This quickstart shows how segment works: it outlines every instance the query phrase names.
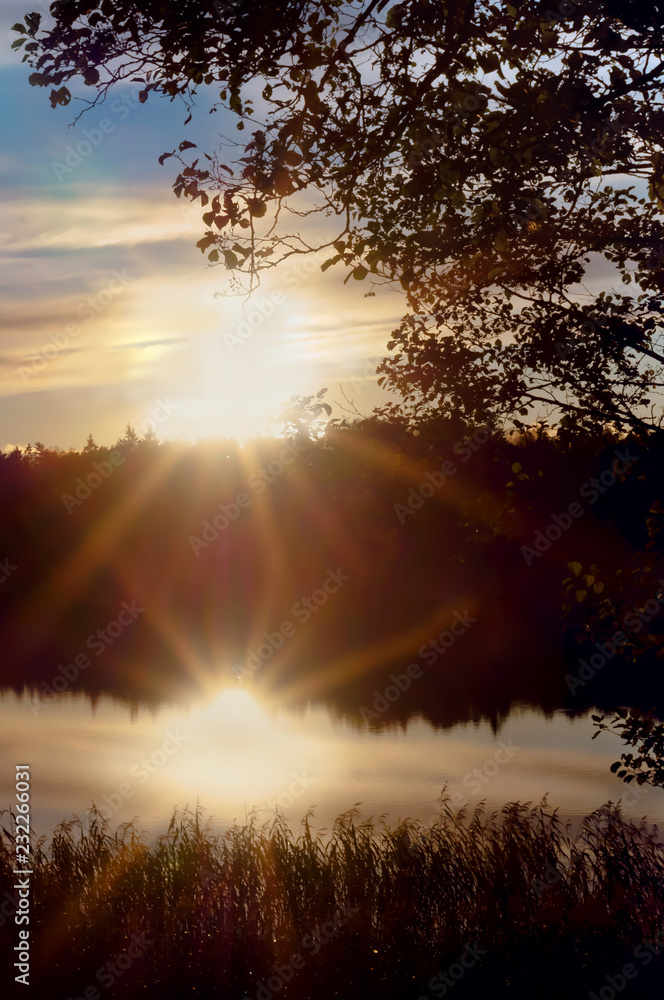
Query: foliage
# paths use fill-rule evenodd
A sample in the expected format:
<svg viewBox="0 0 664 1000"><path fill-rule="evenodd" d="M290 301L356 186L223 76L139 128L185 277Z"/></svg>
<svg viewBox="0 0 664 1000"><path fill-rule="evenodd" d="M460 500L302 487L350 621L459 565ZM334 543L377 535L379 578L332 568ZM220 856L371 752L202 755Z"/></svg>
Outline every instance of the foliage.
<svg viewBox="0 0 664 1000"><path fill-rule="evenodd" d="M611 765L611 770L627 783L635 780L639 784L649 783L664 788L664 724L653 716L636 710L619 709L607 724L607 716L593 716L597 730L593 736L593 740L603 731L611 732L620 736L625 745L637 749L636 753L624 752L619 761Z"/></svg>
<svg viewBox="0 0 664 1000"><path fill-rule="evenodd" d="M405 290L409 311L389 344L381 378L402 397L391 409L417 423L434 408L478 423L507 416L517 424L548 412L570 431L595 423L642 429L660 423L653 407L662 383L661 292L664 276L662 112L662 3L637 4L623 0L586 0L551 8L548 0L497 2L461 0L444 5L412 0L236 2L149 0L70 0L54 6L55 24L43 29L37 12L15 27L35 85L51 88L51 105L69 105L80 77L98 101L123 79L142 82L141 102L160 92L191 107L197 87L213 87L240 130L252 126L242 155L229 166L222 152L205 153L205 164L187 139L161 157L182 162L174 193L202 202L205 231L199 249L254 284L260 270L292 255L327 249L323 270L340 263L354 280L396 284ZM291 233L288 211L300 218L319 212L340 219L337 229L317 247L305 233Z"/></svg>
<svg viewBox="0 0 664 1000"><path fill-rule="evenodd" d="M323 388L314 396L294 396L279 408L275 414L271 428L296 442L307 443L324 437L326 430L331 429L339 422L337 418L331 418L332 408L329 404L323 401L323 397L328 392L327 388Z"/></svg>

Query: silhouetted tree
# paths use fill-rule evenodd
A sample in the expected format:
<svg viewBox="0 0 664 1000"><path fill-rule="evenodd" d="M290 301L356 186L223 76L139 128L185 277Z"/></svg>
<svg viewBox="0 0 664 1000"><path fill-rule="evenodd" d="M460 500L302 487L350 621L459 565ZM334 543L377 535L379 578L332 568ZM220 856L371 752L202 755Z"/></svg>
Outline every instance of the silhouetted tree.
<svg viewBox="0 0 664 1000"><path fill-rule="evenodd" d="M572 433L595 422L640 429L659 424L652 397L662 384L661 290L664 282L664 166L661 88L664 77L664 4L606 0L553 4L548 0L459 0L444 4L297 0L238 2L221 10L215 1L119 0L71 0L55 8L55 25L42 31L38 12L17 26L34 85L49 87L52 106L70 104L72 83L79 78L103 100L115 83L128 78L142 82L141 102L154 92L189 101L199 86L221 87L221 100L237 117L238 131L253 122L256 80L263 82L259 116L241 157L229 166L220 152L202 163L190 140L160 158L176 157L183 164L173 189L206 208L200 250L255 285L258 272L294 255L329 247L323 270L340 263L354 280L403 287L409 311L387 347L394 352L382 365L382 381L403 397L390 411L417 423L432 409L477 423L507 417L521 425L536 412L549 413ZM339 227L318 247L286 226L271 227L283 208L335 214ZM588 293L587 279L601 272L603 290Z"/></svg>
<svg viewBox="0 0 664 1000"><path fill-rule="evenodd" d="M126 450L133 451L139 446L140 438L132 425L127 423L124 436L118 439L116 447Z"/></svg>
<svg viewBox="0 0 664 1000"><path fill-rule="evenodd" d="M593 736L593 740L603 731L612 732L619 735L625 745L634 748L636 752L624 752L619 760L611 766L611 770L627 783L635 780L639 784L649 783L655 786L664 787L664 724L649 713L644 713L636 709L619 709L607 724L607 716L593 716L597 730Z"/></svg>
<svg viewBox="0 0 664 1000"><path fill-rule="evenodd" d="M295 395L277 411L274 420L274 427L289 437L305 442L318 439L323 437L327 428L332 426L338 421L329 419L333 411L329 404L323 401L323 396L328 392L327 388L323 388L316 395L304 396Z"/></svg>

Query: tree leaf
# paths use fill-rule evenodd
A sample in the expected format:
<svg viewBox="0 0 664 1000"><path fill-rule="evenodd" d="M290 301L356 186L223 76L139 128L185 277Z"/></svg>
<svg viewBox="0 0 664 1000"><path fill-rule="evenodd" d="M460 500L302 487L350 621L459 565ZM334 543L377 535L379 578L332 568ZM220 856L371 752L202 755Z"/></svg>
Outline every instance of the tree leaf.
<svg viewBox="0 0 664 1000"><path fill-rule="evenodd" d="M261 218L265 216L267 212L267 206L265 202L259 199L253 198L247 199L247 203L251 216L254 217Z"/></svg>
<svg viewBox="0 0 664 1000"><path fill-rule="evenodd" d="M215 242L216 238L213 233L207 233L202 239L197 242L196 246L200 248L203 253Z"/></svg>

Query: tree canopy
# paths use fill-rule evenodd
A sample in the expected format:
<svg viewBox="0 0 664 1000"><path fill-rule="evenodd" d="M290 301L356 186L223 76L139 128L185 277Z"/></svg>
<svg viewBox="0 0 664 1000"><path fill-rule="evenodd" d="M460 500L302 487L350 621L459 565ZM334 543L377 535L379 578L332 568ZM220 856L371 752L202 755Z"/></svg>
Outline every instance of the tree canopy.
<svg viewBox="0 0 664 1000"><path fill-rule="evenodd" d="M664 104L664 3L623 0L526 0L519 2L388 0L240 0L232 4L203 0L71 0L53 5L48 26L36 12L16 27L34 85L50 88L51 106L69 105L81 80L97 104L120 81L140 81L142 102L157 94L183 100L191 115L197 89L214 88L247 137L241 154L231 161L222 148L200 154L187 139L161 157L161 163L180 162L174 193L201 203L204 233L197 246L254 287L261 271L293 255L329 250L321 269L340 266L371 289L391 283L404 289L406 315L388 343L380 380L401 397L382 411L415 424L437 412L479 422L552 420L570 431L591 423L643 430L661 423L656 408L664 361L661 321L664 247ZM310 225L318 213L328 219L324 227Z"/></svg>

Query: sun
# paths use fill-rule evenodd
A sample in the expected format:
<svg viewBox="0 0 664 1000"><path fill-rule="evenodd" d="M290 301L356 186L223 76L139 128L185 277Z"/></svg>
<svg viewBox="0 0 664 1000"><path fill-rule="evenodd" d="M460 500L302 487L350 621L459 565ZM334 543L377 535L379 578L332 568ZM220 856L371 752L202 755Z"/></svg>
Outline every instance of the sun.
<svg viewBox="0 0 664 1000"><path fill-rule="evenodd" d="M243 725L252 727L258 724L263 724L265 717L265 713L262 707L255 697L246 689L238 687L225 689L206 703L205 707L199 710L196 714L201 716L201 721L207 721L212 717L221 724Z"/></svg>

